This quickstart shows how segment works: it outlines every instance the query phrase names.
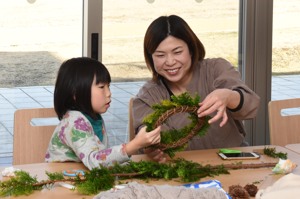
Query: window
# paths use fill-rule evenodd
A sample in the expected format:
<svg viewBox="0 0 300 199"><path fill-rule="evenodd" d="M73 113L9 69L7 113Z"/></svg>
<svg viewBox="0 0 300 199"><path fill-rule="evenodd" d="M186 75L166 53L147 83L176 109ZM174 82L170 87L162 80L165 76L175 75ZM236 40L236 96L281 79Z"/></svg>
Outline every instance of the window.
<svg viewBox="0 0 300 199"><path fill-rule="evenodd" d="M300 23L299 19L300 5L300 1L295 0L287 1L274 0L273 23L273 38L272 61L272 71L273 75L272 82L272 100L276 100L300 97L300 89L299 85L300 81L300 36Z"/></svg>
<svg viewBox="0 0 300 199"><path fill-rule="evenodd" d="M175 14L180 16L185 19L203 43L206 49L206 57L224 57L237 66L238 62L238 31L239 9L239 1L233 0L221 2L217 0L205 0L201 1L189 0L171 1L173 0L125 0L113 0L109 1L103 1L103 34L102 57L102 61L109 69L112 75L113 81L136 81L148 79L151 75L144 63L143 50L143 39L147 28L153 20L160 16Z"/></svg>
<svg viewBox="0 0 300 199"><path fill-rule="evenodd" d="M7 88L25 86L35 86L54 85L57 70L62 61L70 57L81 56L82 52L82 1L64 0L16 0L12 1L0 1L1 10L0 15L0 58L1 75L0 80L0 88Z"/></svg>
<svg viewBox="0 0 300 199"><path fill-rule="evenodd" d="M61 62L68 58L82 55L82 1L66 0L14 0L12 1L0 1L1 12L0 13L0 66L1 70L0 83L0 164L11 164L14 113L16 109L26 108L47 107L53 107L53 88L57 72Z"/></svg>

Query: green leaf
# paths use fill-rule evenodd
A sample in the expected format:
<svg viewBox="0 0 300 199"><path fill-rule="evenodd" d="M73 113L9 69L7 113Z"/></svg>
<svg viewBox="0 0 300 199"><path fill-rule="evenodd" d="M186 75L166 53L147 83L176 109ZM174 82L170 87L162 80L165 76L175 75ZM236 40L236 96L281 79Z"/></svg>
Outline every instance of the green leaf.
<svg viewBox="0 0 300 199"><path fill-rule="evenodd" d="M198 106L200 100L200 96L196 94L193 99L187 92L177 96L171 96L171 100L162 100L160 104L155 104L152 106L153 112L145 117L142 124L145 124L148 132L153 130L155 128L155 124L161 115L167 111L174 108L182 106ZM190 124L180 129L173 129L166 131L161 131L161 142L159 143L166 144L172 144L185 137L189 134L198 122L198 118L197 114L193 113L189 113L189 118L192 122ZM184 144L181 146L165 150L163 151L172 158L174 157L176 152L184 150L188 144ZM209 126L208 121L210 117L205 117L205 122L203 126L196 135L200 136L204 136L206 133ZM153 145L152 148L154 148L157 146Z"/></svg>

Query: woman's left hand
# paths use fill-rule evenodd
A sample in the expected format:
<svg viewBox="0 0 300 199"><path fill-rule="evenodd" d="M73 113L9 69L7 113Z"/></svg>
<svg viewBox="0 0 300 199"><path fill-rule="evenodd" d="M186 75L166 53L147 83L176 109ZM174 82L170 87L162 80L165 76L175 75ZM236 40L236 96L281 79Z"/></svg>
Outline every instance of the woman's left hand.
<svg viewBox="0 0 300 199"><path fill-rule="evenodd" d="M228 89L216 89L208 95L207 96L199 105L200 107L197 112L199 118L200 117L201 117L209 115L215 112L216 112L215 116L214 116L208 121L210 124L217 121L222 118L222 120L220 124L220 127L224 126L228 120L228 115L227 117L226 109L227 107L231 108L235 108L239 104L240 96L238 92Z"/></svg>
<svg viewBox="0 0 300 199"><path fill-rule="evenodd" d="M160 149L156 149L146 148L145 150L144 148L144 153L148 155L148 157L149 157L153 160L160 163L165 163L166 161L166 156Z"/></svg>

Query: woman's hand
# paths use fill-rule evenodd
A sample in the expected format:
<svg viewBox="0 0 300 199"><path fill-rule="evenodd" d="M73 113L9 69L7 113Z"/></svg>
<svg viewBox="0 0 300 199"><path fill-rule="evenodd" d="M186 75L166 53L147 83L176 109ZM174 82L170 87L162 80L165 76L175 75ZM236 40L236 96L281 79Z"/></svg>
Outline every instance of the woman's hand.
<svg viewBox="0 0 300 199"><path fill-rule="evenodd" d="M162 163L166 162L167 158L166 160L166 155L159 149L146 148L145 150L144 148L144 153L148 155L148 157L149 157L153 160L157 162Z"/></svg>
<svg viewBox="0 0 300 199"><path fill-rule="evenodd" d="M215 112L216 112L215 116L214 116L208 121L210 124L217 121L222 118L222 120L220 124L220 127L224 126L226 123L228 119L227 112L226 114L226 109L227 107L232 109L237 107L240 101L240 96L238 92L233 90L227 89L216 89L208 95L207 96L199 105L200 107L197 112L199 118L200 117L201 117L209 115Z"/></svg>
<svg viewBox="0 0 300 199"><path fill-rule="evenodd" d="M146 132L146 127L141 128L140 130L133 140L126 144L126 151L128 155L130 155L134 154L141 148L142 148L159 143L161 138L160 135L161 128L160 126L158 127L152 131L148 132Z"/></svg>

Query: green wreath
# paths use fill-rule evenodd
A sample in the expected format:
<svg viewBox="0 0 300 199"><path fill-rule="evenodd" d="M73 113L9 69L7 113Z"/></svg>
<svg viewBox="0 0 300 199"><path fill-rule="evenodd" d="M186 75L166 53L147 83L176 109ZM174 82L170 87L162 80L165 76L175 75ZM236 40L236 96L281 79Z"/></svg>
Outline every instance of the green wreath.
<svg viewBox="0 0 300 199"><path fill-rule="evenodd" d="M153 145L150 147L162 150L172 158L174 157L176 151L183 151L187 146L188 141L197 135L200 136L204 136L209 126L208 122L209 116L198 118L196 112L199 108L200 96L196 95L193 99L188 93L184 93L178 96L171 96L171 100L162 100L160 104L154 104L151 108L155 111L144 118L143 122L147 127L147 132L151 131L157 127L162 124L171 116L175 114L185 112L189 113L189 118L191 121L191 123L184 127L178 130L177 129L173 129L166 131L161 131L161 141L159 144Z"/></svg>

